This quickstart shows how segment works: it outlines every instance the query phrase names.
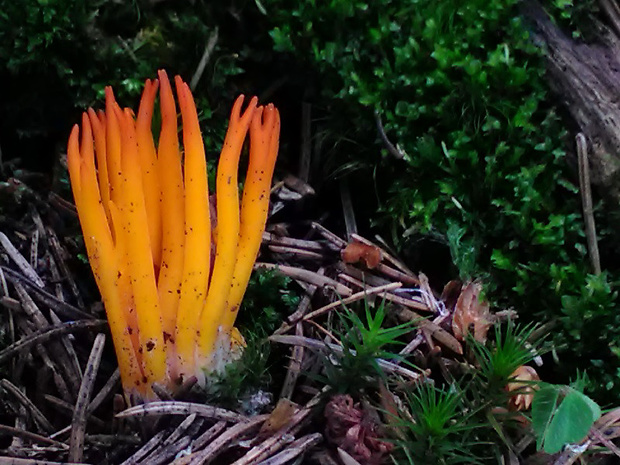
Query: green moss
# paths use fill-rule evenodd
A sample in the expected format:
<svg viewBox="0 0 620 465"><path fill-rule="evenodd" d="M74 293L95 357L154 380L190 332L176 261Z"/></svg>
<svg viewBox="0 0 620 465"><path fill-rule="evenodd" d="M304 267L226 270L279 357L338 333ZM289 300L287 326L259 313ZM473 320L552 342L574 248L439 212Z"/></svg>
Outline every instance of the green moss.
<svg viewBox="0 0 620 465"><path fill-rule="evenodd" d="M584 327L579 339L574 328L580 326L585 309L594 305L584 297L591 289L579 196L566 154L570 139L547 88L541 55L519 15L518 1L510 0L459 2L406 1L344 2L306 2L288 10L282 1L271 4L274 26L271 33L275 49L292 54L320 71L321 104L328 105L333 123L330 127L332 144L341 144L337 167L356 162L360 204L374 202L367 185L376 185L379 203L374 225L388 234L404 254L415 248L414 237L444 238L464 276L487 276L487 293L501 306L514 306L525 320L548 322L562 318L563 326L553 336L565 376L586 365L595 391L603 397L620 366L616 358L607 354L598 368L593 363L599 350L583 341L597 337L596 347L617 346L619 337L609 330L602 333ZM555 1L547 7L565 25L576 27L587 6ZM613 320L618 296L611 289L598 292L597 314L603 321ZM405 157L399 161L389 154L376 135L373 112L379 113L387 135ZM617 266L612 265L609 276L617 276ZM599 229L605 239L606 218Z"/></svg>

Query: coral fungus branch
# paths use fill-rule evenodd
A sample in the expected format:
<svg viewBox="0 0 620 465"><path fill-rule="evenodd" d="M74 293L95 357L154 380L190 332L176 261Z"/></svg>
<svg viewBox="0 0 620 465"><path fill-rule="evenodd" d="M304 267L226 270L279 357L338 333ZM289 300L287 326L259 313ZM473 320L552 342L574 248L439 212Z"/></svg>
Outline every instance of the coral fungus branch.
<svg viewBox="0 0 620 465"><path fill-rule="evenodd" d="M178 365L183 368L183 374L190 375L194 373L194 357L196 330L207 293L211 259L211 225L207 179L207 169L204 149L194 101L188 86L177 75L176 86L183 123L183 140L185 160L184 166L185 182L185 208L186 212L185 231L185 255L176 331L176 341Z"/></svg>
<svg viewBox="0 0 620 465"><path fill-rule="evenodd" d="M257 105L257 97L252 98L243 115L240 111L245 97L241 95L236 101L233 107L228 130L225 139L218 166L216 181L217 215L217 245L213 273L205 306L201 315L197 345L198 352L203 356L209 356L214 349L219 328L225 309L235 265L240 221L239 214L238 165L242 147Z"/></svg>
<svg viewBox="0 0 620 465"><path fill-rule="evenodd" d="M261 243L269 208L269 197L272 177L278 150L280 123L278 110L272 105L268 105L262 112L257 111L250 126L250 134L251 138L249 163L242 198L239 241L236 261L226 308L223 317L222 330L227 332L231 330L235 320L253 268Z"/></svg>
<svg viewBox="0 0 620 465"><path fill-rule="evenodd" d="M218 166L216 187L218 227L213 235L205 154L195 103L188 85L176 76L175 85L182 121L183 153L179 145L177 113L173 91L165 71L158 71L159 80L146 82L137 118L130 109L120 109L111 88L106 88L105 111L89 110L83 114L81 128L75 125L69 138L67 159L72 188L92 269L106 309L126 393L150 400L154 398L152 383L159 383L173 389L184 376L201 375L220 366L232 357L230 347L242 345L243 339L233 324L259 249L268 210L270 185L278 148L280 120L275 106L257 107L256 97L242 112L243 95L235 101ZM241 207L239 203L238 166L244 142L248 133L251 140L249 165ZM158 90L161 115L161 130L156 148L151 128Z"/></svg>

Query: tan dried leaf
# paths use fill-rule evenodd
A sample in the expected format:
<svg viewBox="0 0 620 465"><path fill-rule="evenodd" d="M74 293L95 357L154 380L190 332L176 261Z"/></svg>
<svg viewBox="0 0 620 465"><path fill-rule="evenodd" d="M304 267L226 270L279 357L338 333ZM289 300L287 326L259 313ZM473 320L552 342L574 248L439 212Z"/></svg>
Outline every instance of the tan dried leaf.
<svg viewBox="0 0 620 465"><path fill-rule="evenodd" d="M508 406L511 411L520 411L529 409L533 400L534 392L537 388L536 384L533 382L541 380L534 368L523 365L516 369L511 376L512 381L506 385L506 389L509 393L512 392L516 393L512 395L509 400Z"/></svg>
<svg viewBox="0 0 620 465"><path fill-rule="evenodd" d="M383 255L381 249L375 246L364 244L356 241L352 241L342 250L341 255L344 262L348 264L352 264L362 262L367 268L372 269L379 265L383 258Z"/></svg>
<svg viewBox="0 0 620 465"><path fill-rule="evenodd" d="M488 302L480 298L480 294L482 287L479 282L471 282L462 289L456 304L453 316L452 327L455 337L459 340L464 341L467 335L471 333L476 340L481 343L485 343L487 338L487 334L493 320Z"/></svg>
<svg viewBox="0 0 620 465"><path fill-rule="evenodd" d="M262 437L267 436L279 430L288 424L298 409L298 405L286 398L281 398L272 412L261 428L258 435Z"/></svg>

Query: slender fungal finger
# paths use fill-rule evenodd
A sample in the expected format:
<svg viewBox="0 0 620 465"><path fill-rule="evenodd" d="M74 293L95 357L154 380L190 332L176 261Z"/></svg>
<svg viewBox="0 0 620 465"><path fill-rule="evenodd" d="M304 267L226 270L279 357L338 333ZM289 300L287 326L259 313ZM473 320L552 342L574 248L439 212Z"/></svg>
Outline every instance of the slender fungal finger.
<svg viewBox="0 0 620 465"><path fill-rule="evenodd" d="M119 200L121 180L121 140L119 123L117 113L120 108L115 100L112 88L108 86L105 88L106 102L105 120L106 134L106 164L108 172L108 177L110 193L110 199L119 204Z"/></svg>
<svg viewBox="0 0 620 465"><path fill-rule="evenodd" d="M128 265L139 328L140 348L143 357L144 373L147 379L147 397L153 396L149 386L154 382L160 382L166 379L167 370L165 345L163 339L162 321L157 288L148 234L148 222L145 204L135 126L131 112L127 110L118 117L121 130L122 148L122 189L123 201L120 205L124 239L127 245L128 255Z"/></svg>
<svg viewBox="0 0 620 465"><path fill-rule="evenodd" d="M179 373L186 377L194 374L194 353L196 346L196 337L200 313L205 301L210 270L211 230L206 158L195 104L189 87L177 76L175 80L183 124L183 141L185 157L184 167L185 171L185 254L180 301L176 322L176 344Z"/></svg>
<svg viewBox="0 0 620 465"><path fill-rule="evenodd" d="M157 165L157 156L151 128L154 104L158 88L158 81L147 80L144 89L141 100L136 123L136 130L145 203L147 213L148 229L154 266L158 273L161 263L162 246L161 206L161 191L159 175Z"/></svg>
<svg viewBox="0 0 620 465"><path fill-rule="evenodd" d="M261 244L269 209L269 201L272 178L278 151L280 124L279 112L271 103L263 110L262 114L256 112L250 126L250 158L242 198L239 240L235 267L229 293L226 310L223 315L222 326L223 331L231 331L252 272Z"/></svg>
<svg viewBox="0 0 620 465"><path fill-rule="evenodd" d="M109 225L102 205L97 182L92 144L83 138L82 157L80 169L81 200L78 206L78 212L90 263L106 309L111 332L113 336L120 370L124 386L127 392L137 391L142 392L144 388L142 381L142 376L129 335L130 331L118 293L118 280L119 274L118 261ZM85 119L83 133L90 133L90 123Z"/></svg>
<svg viewBox="0 0 620 465"><path fill-rule="evenodd" d="M240 222L238 182L238 165L241 152L246 135L257 105L257 98L253 97L243 115L241 111L244 97L240 96L234 104L227 133L224 142L218 165L216 181L217 215L217 244L213 271L205 305L201 315L197 344L199 356L203 358L208 358L214 348L223 313L225 310L235 265L235 260L231 257L236 257Z"/></svg>
<svg viewBox="0 0 620 465"><path fill-rule="evenodd" d="M175 331L183 270L185 241L185 221L184 188L182 168L177 131L177 114L171 87L165 71L159 70L160 92L160 102L162 121L158 150L158 164L162 195L161 205L162 211L162 261L158 281L158 285L163 321L163 331L169 335L175 335ZM173 349L172 339L167 338L168 346ZM174 356L171 351L170 357Z"/></svg>
<svg viewBox="0 0 620 465"><path fill-rule="evenodd" d="M67 149L67 163L74 199L77 207L80 200L81 187L80 174L81 157L79 149L79 125L75 124L72 129L69 139Z"/></svg>
<svg viewBox="0 0 620 465"><path fill-rule="evenodd" d="M89 108L88 113L94 136L98 182L103 205L108 221L110 221L109 202L110 204L110 189L107 163L106 138L105 125L100 118L105 118L105 114L101 113L99 117L92 108Z"/></svg>

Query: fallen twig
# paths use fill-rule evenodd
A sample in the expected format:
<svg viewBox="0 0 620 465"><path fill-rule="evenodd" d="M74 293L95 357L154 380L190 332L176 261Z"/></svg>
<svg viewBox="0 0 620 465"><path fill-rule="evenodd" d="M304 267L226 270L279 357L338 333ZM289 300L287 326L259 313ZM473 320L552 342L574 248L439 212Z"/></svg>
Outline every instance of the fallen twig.
<svg viewBox="0 0 620 465"><path fill-rule="evenodd" d="M10 393L24 406L31 416L35 423L41 430L43 432L49 434L54 431L54 427L38 408L32 402L23 392L7 379L1 379L0 384L3 389Z"/></svg>
<svg viewBox="0 0 620 465"><path fill-rule="evenodd" d="M212 54L218 39L218 28L216 27L210 36L204 50L198 65L194 73L190 82L190 87L192 91L194 91L200 79L203 74Z"/></svg>
<svg viewBox="0 0 620 465"><path fill-rule="evenodd" d="M386 285L368 289L351 295L349 297L333 302L318 309L303 316L298 321L292 321L290 325L284 326L280 328L276 331L276 334L282 334L291 329L293 325L299 321L304 321L327 313L337 307L346 305L365 298L372 295L384 293L402 286L402 283L391 283Z"/></svg>
<svg viewBox="0 0 620 465"><path fill-rule="evenodd" d="M249 421L235 425L227 430L211 442L205 449L175 461L174 465L180 465L184 464L197 465L208 463L218 454L227 449L232 442L256 429L267 419L269 415L260 415L250 419Z"/></svg>
<svg viewBox="0 0 620 465"><path fill-rule="evenodd" d="M44 288L44 283L37 273L27 260L23 256L4 233L0 232L0 244L5 250L9 256L15 263L25 276L33 282L40 288Z"/></svg>
<svg viewBox="0 0 620 465"><path fill-rule="evenodd" d="M251 449L242 457L232 464L235 465L248 465L257 463L265 459L278 450L283 447L291 441L291 437L295 434L310 416L314 408L320 400L321 396L317 393L304 407L294 414L286 426L278 430L275 434Z"/></svg>
<svg viewBox="0 0 620 465"><path fill-rule="evenodd" d="M268 339L273 342L291 345L300 345L309 349L319 351L329 351L342 354L343 350L342 346L306 337L287 335L271 335ZM413 380L418 380L421 375L410 370L399 366L392 362L382 359L376 359L378 365L386 371L402 375ZM355 354L355 350L350 350L351 354Z"/></svg>
<svg viewBox="0 0 620 465"><path fill-rule="evenodd" d="M339 295L350 296L352 293L351 289L332 279L327 277L305 269L292 267L284 265L279 265L261 262L257 262L254 267L255 269L259 269L263 268L277 271L284 275L294 279L298 279L320 287L332 287Z"/></svg>
<svg viewBox="0 0 620 465"><path fill-rule="evenodd" d="M37 285L37 284L27 277L9 268L3 266L1 267L5 277L12 283L19 282L26 286L32 292L31 297L48 306L59 314L71 319L94 319L94 316L79 309L60 300Z"/></svg>
<svg viewBox="0 0 620 465"><path fill-rule="evenodd" d="M285 450L259 463L258 465L283 465L289 463L297 457L305 453L310 449L321 442L323 439L323 435L319 433L312 433L314 434L309 434L290 443Z"/></svg>
<svg viewBox="0 0 620 465"><path fill-rule="evenodd" d="M67 444L51 439L41 435L23 430L6 425L0 424L0 435L11 436L19 436L33 441L58 447L64 450L68 449Z"/></svg>
<svg viewBox="0 0 620 465"><path fill-rule="evenodd" d="M195 403L175 401L167 401L163 402L159 401L132 407L116 414L116 418L124 418L136 416L183 415L188 415L195 414L201 417L218 420L224 420L232 422L238 422L247 421L247 417L238 413L221 408Z"/></svg>
<svg viewBox="0 0 620 465"><path fill-rule="evenodd" d="M87 408L89 404L98 371L105 342L105 334L101 333L96 336L84 373L80 387L76 404L74 410L70 440L69 459L70 462L79 462L83 459L84 443L84 438L87 419Z"/></svg>
<svg viewBox="0 0 620 465"><path fill-rule="evenodd" d="M586 236L591 264L595 274L599 275L601 271L600 257L599 252L596 233L596 229L593 211L592 195L589 172L589 166L587 144L586 139L583 133L578 133L576 137L576 141L578 157L579 177L580 192L581 194Z"/></svg>
<svg viewBox="0 0 620 465"><path fill-rule="evenodd" d="M51 326L44 329L36 331L13 344L0 352L0 364L20 351L30 347L35 344L41 344L55 337L69 333L82 330L94 330L104 328L108 323L104 320L83 320L81 321L74 321Z"/></svg>

